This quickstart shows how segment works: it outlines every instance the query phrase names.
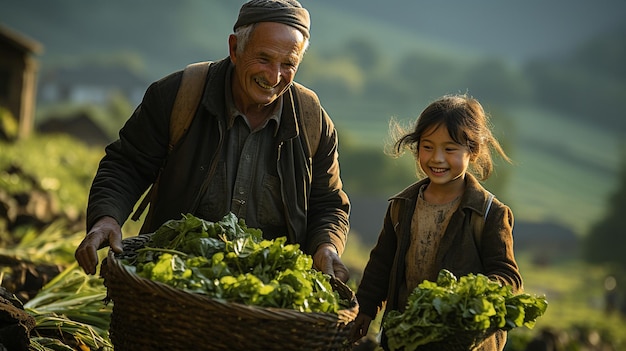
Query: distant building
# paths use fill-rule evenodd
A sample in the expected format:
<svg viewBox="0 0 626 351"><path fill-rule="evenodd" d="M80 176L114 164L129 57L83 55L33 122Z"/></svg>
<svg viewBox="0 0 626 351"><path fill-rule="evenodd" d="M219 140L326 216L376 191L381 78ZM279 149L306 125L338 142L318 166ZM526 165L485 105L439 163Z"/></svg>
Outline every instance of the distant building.
<svg viewBox="0 0 626 351"><path fill-rule="evenodd" d="M66 107L60 110L47 109L45 115L40 115L37 124L37 131L46 134L55 133L68 134L91 145L105 145L114 140L106 132L110 120L96 118L93 114L95 109L89 108L96 106L106 108L117 97L122 97L132 106L136 106L140 103L148 84L146 80L127 67L119 64L103 65L86 63L81 65L73 66L66 65L42 70L39 83L38 106L43 108L57 105Z"/></svg>
<svg viewBox="0 0 626 351"><path fill-rule="evenodd" d="M43 52L43 46L38 42L12 30L0 24L0 107L6 108L17 120L18 126L18 138L27 137L31 132L34 124L37 78L39 65L34 56Z"/></svg>
<svg viewBox="0 0 626 351"><path fill-rule="evenodd" d="M43 134L59 134L68 135L76 139L81 141L90 146L103 146L113 141L97 123L90 117L88 112L84 111L76 111L67 115L61 116L52 115L45 120L37 124L37 131Z"/></svg>
<svg viewBox="0 0 626 351"><path fill-rule="evenodd" d="M107 105L114 94L120 94L134 106L139 104L148 85L147 80L122 65L111 65L107 66L90 64L77 66L65 66L57 68L51 68L42 73L40 80L39 103L43 105L59 103Z"/></svg>

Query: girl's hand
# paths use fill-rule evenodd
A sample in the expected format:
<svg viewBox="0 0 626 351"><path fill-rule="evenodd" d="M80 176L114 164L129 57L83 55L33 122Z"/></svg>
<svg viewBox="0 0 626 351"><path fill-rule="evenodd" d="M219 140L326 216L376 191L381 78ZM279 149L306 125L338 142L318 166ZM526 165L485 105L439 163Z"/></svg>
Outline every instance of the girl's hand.
<svg viewBox="0 0 626 351"><path fill-rule="evenodd" d="M350 331L349 340L352 344L363 337L367 335L368 331L372 318L364 314L359 313L355 319L352 327Z"/></svg>

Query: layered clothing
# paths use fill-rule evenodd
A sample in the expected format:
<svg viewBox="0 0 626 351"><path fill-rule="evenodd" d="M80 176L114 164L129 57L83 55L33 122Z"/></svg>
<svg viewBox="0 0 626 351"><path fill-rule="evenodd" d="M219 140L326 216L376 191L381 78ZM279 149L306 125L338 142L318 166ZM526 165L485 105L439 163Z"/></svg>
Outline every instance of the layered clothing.
<svg viewBox="0 0 626 351"><path fill-rule="evenodd" d="M171 74L151 84L147 90L141 103L120 131L119 139L107 146L90 191L87 212L87 226L88 230L102 216L111 216L121 224L128 218L137 202L160 173L160 182L140 232L153 232L167 220L176 219L187 213L196 214L209 185L213 181L224 150L229 118L225 92L232 68L229 57L212 64L209 68L202 98L188 131L168 155L170 115L182 76L182 70ZM307 137L302 130L302 123L297 104L297 95L300 90L309 90L295 82L283 96L281 118L272 145L275 155L278 186L266 189L276 198L282 199L282 215L289 243L298 243L305 252L312 254L321 243L332 243L341 255L347 238L350 203L340 180L337 146L337 135L333 122L321 106L317 115L321 118L319 143L316 150L310 150ZM230 189L210 195L214 209L207 220L218 221L231 210Z"/></svg>
<svg viewBox="0 0 626 351"><path fill-rule="evenodd" d="M512 231L514 222L512 210L496 198L488 205L490 194L469 172L466 176L465 189L458 206L452 215L444 232L435 255L434 273L446 268L458 277L473 273L481 273L504 284L510 284L516 292L522 289L522 278L514 256ZM356 295L361 313L374 318L385 302L385 311L396 310L403 311L406 306L407 287L406 278L406 256L411 237L411 223L415 210L420 188L430 182L427 178L413 184L391 198L387 210L377 243L372 250ZM483 345L481 351L502 350L505 340L505 332L498 332ZM472 216L486 219L481 233L474 233L477 227L472 220ZM437 277L433 275L427 280L436 281ZM484 218L486 209L490 211Z"/></svg>

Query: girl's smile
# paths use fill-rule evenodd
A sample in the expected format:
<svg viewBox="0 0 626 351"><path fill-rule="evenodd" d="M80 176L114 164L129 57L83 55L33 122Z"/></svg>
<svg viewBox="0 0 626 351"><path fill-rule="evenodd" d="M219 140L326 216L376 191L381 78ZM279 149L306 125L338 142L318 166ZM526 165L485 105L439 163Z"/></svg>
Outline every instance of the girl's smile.
<svg viewBox="0 0 626 351"><path fill-rule="evenodd" d="M445 194L453 194L450 196L455 196L463 190L465 176L470 160L470 151L467 147L456 142L452 139L445 125L439 125L434 127L423 136L419 142L418 155L418 161L421 168L431 181L427 191L431 196L434 191L440 194L436 198L449 198Z"/></svg>

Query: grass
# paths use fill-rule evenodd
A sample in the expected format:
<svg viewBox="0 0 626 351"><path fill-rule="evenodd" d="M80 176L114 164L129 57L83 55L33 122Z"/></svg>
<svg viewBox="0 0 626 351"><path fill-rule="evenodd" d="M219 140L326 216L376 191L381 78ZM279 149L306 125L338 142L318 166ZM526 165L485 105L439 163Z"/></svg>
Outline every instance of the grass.
<svg viewBox="0 0 626 351"><path fill-rule="evenodd" d="M524 279L525 291L532 294L545 295L549 303L547 311L538 321L532 332L536 333L545 329L569 331L571 337L575 337L574 331L585 330L596 330L603 339L613 341L616 350L622 350L626 345L626 336L623 332L626 328L626 316L621 316L616 313L606 314L604 299L605 295L604 282L609 273L608 268L590 265L578 260L571 260L548 266L538 265L532 262L530 253L524 253L518 256L518 262ZM511 331L514 334L527 335L529 331L523 329Z"/></svg>
<svg viewBox="0 0 626 351"><path fill-rule="evenodd" d="M549 308L539 324L557 327L566 327L572 324L586 320L588 315L595 315L597 311L602 310L603 300L603 280L605 276L604 270L598 267L594 267L578 262L567 262L552 266L535 265L527 255L523 255L518 260L524 279L525 291L534 294L545 295L550 303Z"/></svg>

